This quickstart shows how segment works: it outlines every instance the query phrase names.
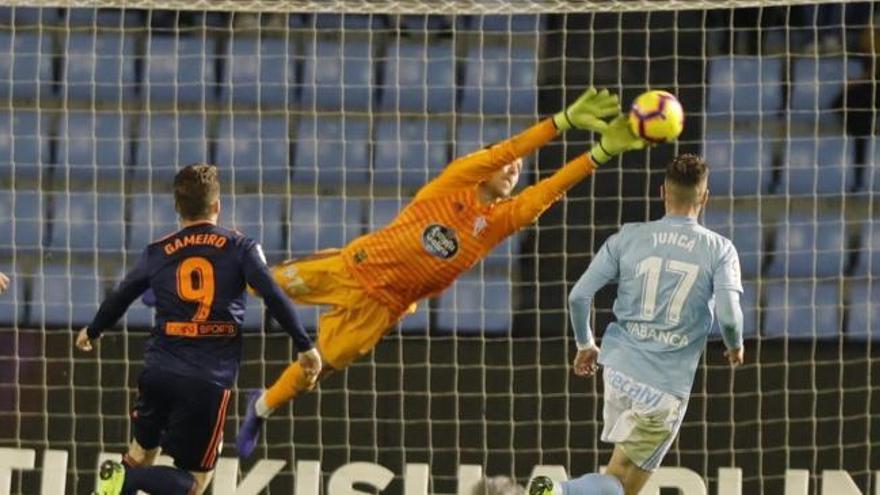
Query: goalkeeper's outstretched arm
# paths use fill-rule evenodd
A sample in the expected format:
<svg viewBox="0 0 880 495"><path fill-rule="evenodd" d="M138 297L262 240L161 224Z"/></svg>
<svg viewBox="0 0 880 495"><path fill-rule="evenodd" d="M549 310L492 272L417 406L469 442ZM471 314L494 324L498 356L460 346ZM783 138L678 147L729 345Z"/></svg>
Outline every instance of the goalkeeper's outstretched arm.
<svg viewBox="0 0 880 495"><path fill-rule="evenodd" d="M586 91L571 105L551 118L546 119L515 136L453 161L438 177L422 188L415 199L424 199L473 186L486 180L501 168L533 152L555 138L559 133L573 127L594 132L604 132L608 125L604 120L619 114L619 101L617 96L605 90L599 91L591 88Z"/></svg>

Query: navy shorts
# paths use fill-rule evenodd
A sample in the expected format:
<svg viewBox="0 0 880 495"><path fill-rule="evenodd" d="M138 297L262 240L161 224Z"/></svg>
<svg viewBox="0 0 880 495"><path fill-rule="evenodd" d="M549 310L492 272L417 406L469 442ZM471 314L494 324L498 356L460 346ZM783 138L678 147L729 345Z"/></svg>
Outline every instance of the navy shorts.
<svg viewBox="0 0 880 495"><path fill-rule="evenodd" d="M224 424L231 391L204 380L153 369L145 369L138 378L138 397L134 408L131 413L134 437L141 446L149 450L162 447L164 453L172 457L176 467L189 471L204 472L213 470L222 445Z"/></svg>

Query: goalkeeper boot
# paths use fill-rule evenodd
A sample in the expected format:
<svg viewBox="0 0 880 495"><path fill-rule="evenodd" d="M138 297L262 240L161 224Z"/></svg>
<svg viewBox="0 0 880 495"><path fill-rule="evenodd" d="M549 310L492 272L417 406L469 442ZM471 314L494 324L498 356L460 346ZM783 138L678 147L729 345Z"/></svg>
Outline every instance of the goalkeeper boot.
<svg viewBox="0 0 880 495"><path fill-rule="evenodd" d="M125 469L122 464L111 460L107 460L101 464L99 471L99 482L97 495L121 495L125 479Z"/></svg>
<svg viewBox="0 0 880 495"><path fill-rule="evenodd" d="M536 476L531 482L528 489L528 495L553 495L554 491L554 483L552 479L546 476Z"/></svg>
<svg viewBox="0 0 880 495"><path fill-rule="evenodd" d="M257 414L256 407L256 403L262 394L262 390L250 392L246 415L237 435L236 442L239 457L243 459L248 457L252 454L256 447L258 442L261 429L265 420Z"/></svg>

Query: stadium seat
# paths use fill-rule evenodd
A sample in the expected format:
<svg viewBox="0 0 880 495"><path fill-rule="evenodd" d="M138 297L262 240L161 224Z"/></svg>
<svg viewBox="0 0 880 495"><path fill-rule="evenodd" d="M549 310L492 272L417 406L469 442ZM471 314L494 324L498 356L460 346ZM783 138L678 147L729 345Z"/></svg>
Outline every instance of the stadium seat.
<svg viewBox="0 0 880 495"><path fill-rule="evenodd" d="M521 253L521 234L515 233L509 236L491 250L485 259L486 264L498 267L515 267L519 262L518 257Z"/></svg>
<svg viewBox="0 0 880 495"><path fill-rule="evenodd" d="M183 35L163 34L152 34L149 39L145 63L146 79L146 94L153 101L175 104L183 102L196 103L215 98L216 78L214 58L216 53L214 38L197 31L183 31Z"/></svg>
<svg viewBox="0 0 880 495"><path fill-rule="evenodd" d="M858 250L856 264L854 268L853 275L859 276L880 275L880 222L874 219L868 221L862 222L860 234L861 236L861 245Z"/></svg>
<svg viewBox="0 0 880 495"><path fill-rule="evenodd" d="M527 34L532 33L537 34L541 33L546 24L546 20L545 16L533 14L519 14L515 15L501 14L459 16L460 28L466 30L475 31L483 33L508 33L514 36L521 34Z"/></svg>
<svg viewBox="0 0 880 495"><path fill-rule="evenodd" d="M389 198L376 198L369 201L370 210L366 216L364 232L372 232L380 229L388 225L409 202L403 199Z"/></svg>
<svg viewBox="0 0 880 495"><path fill-rule="evenodd" d="M803 115L811 118L823 111L832 109L834 102L841 94L846 83L850 80L861 75L863 71L863 65L855 58L828 57L816 58L809 56L794 59L790 106L793 116Z"/></svg>
<svg viewBox="0 0 880 495"><path fill-rule="evenodd" d="M374 167L374 183L379 184L418 186L435 177L445 166L447 162L448 125L444 122L430 119L420 118L416 119L396 119L380 121L377 126Z"/></svg>
<svg viewBox="0 0 880 495"><path fill-rule="evenodd" d="M505 45L490 45L486 44L468 51L465 69L465 79L460 110L465 113L482 115L489 114L502 115L517 114L534 115L537 111L537 56L533 50L520 47L509 47Z"/></svg>
<svg viewBox="0 0 880 495"><path fill-rule="evenodd" d="M29 27L36 27L42 24L51 24L58 21L58 9L20 6L0 7L0 24L4 27L10 27L15 26L16 28Z"/></svg>
<svg viewBox="0 0 880 495"><path fill-rule="evenodd" d="M764 310L763 335L768 338L810 339L815 338L837 338L840 332L839 287L838 282L784 281L776 281L764 283Z"/></svg>
<svg viewBox="0 0 880 495"><path fill-rule="evenodd" d="M511 299L512 291L509 277L487 272L482 274L479 267L461 276L452 287L445 290L439 297L439 309L437 317L437 326L442 332L500 334L509 332L512 319L512 310Z"/></svg>
<svg viewBox="0 0 880 495"><path fill-rule="evenodd" d="M97 241L97 246L100 252L118 252L124 250L125 228L125 200L122 193L107 193L97 192L97 225L100 226Z"/></svg>
<svg viewBox="0 0 880 495"><path fill-rule="evenodd" d="M863 340L869 339L880 342L880 283L876 280L871 281L865 280L859 280L850 282L846 304L847 320L846 334L850 339Z"/></svg>
<svg viewBox="0 0 880 495"><path fill-rule="evenodd" d="M341 30L352 31L387 28L387 22L384 15L378 14L338 14L323 13L316 14L310 19L309 26L321 30L336 31Z"/></svg>
<svg viewBox="0 0 880 495"><path fill-rule="evenodd" d="M261 39L256 33L252 35L236 35L234 30L234 36L229 40L226 67L227 76L221 97L222 101L232 101L238 104L261 104L270 108L285 108L290 102L288 93L294 78L294 46L283 38L266 35Z"/></svg>
<svg viewBox="0 0 880 495"><path fill-rule="evenodd" d="M808 195L812 194L839 195L846 192L848 170L854 161L855 146L853 141L842 137L823 137L817 138L792 138L786 143L787 155L785 174L789 195Z"/></svg>
<svg viewBox="0 0 880 495"><path fill-rule="evenodd" d="M776 278L786 277L801 278L824 277L838 277L842 275L847 261L845 248L844 225L841 219L823 216L816 218L804 215L791 215L784 221L774 225L776 243L771 260L763 275Z"/></svg>
<svg viewBox="0 0 880 495"><path fill-rule="evenodd" d="M752 133L741 135L739 133L734 135L709 133L705 138L703 153L711 170L709 177L709 188L714 196L751 196L767 193L772 182L773 143L769 141L758 138Z"/></svg>
<svg viewBox="0 0 880 495"><path fill-rule="evenodd" d="M33 309L31 323L40 326L70 328L79 328L90 323L99 306L102 296L95 267L91 264L82 265L74 263L69 266L62 264L47 263L43 265L42 273L35 274L34 281L36 282L32 302Z"/></svg>
<svg viewBox="0 0 880 495"><path fill-rule="evenodd" d="M81 180L92 181L96 178L103 181L116 181L120 180L126 167L126 158L128 150L130 119L119 112L96 113L71 111L63 115L59 122L58 141L58 161L65 166L71 178Z"/></svg>
<svg viewBox="0 0 880 495"><path fill-rule="evenodd" d="M97 206L96 195L92 193L72 192L53 193L46 196L47 219L47 227L46 231L48 246L57 250L88 253L96 249Z"/></svg>
<svg viewBox="0 0 880 495"><path fill-rule="evenodd" d="M38 249L42 244L42 232L44 225L42 194L36 191L21 189L15 190L0 190L0 246L3 250L12 249L18 251Z"/></svg>
<svg viewBox="0 0 880 495"><path fill-rule="evenodd" d="M289 146L287 117L259 116L233 114L220 119L218 132L216 164L223 169L231 169L236 183L284 183L290 171L288 153Z"/></svg>
<svg viewBox="0 0 880 495"><path fill-rule="evenodd" d="M171 182L177 170L192 163L208 161L206 131L206 118L204 114L188 113L171 114L147 113L142 118L138 137L136 157L136 174L141 180L152 174L153 183L171 193Z"/></svg>
<svg viewBox="0 0 880 495"><path fill-rule="evenodd" d="M369 174L369 123L364 118L317 116L301 119L297 127L298 131L294 141L295 148L293 172L293 180L297 185L314 186L318 188L330 186L339 187L343 182L347 183L360 184L368 182Z"/></svg>
<svg viewBox="0 0 880 495"><path fill-rule="evenodd" d="M305 109L332 110L364 110L370 106L373 88L371 43L368 37L360 39L354 36L345 36L345 41L319 39L315 42L307 44L304 51L305 63L302 93L302 105Z"/></svg>
<svg viewBox="0 0 880 495"><path fill-rule="evenodd" d="M736 247L740 260L743 277L753 277L757 275L762 260L763 252L762 244L767 233L763 232L763 226L758 212L753 210L737 209L733 211L715 208L710 205L705 209L703 224L708 228L730 239Z"/></svg>
<svg viewBox="0 0 880 495"><path fill-rule="evenodd" d="M12 31L0 30L0 89L0 98L7 99L10 95L14 98L31 99L41 96L48 96L57 89L53 78L52 65L53 51L51 32L25 29Z"/></svg>
<svg viewBox="0 0 880 495"><path fill-rule="evenodd" d="M319 250L331 248L341 248L348 242L361 235L362 219L362 208L361 201L356 199L346 199L335 197L295 197L291 202L291 214L290 245L295 257L311 254Z"/></svg>
<svg viewBox="0 0 880 495"><path fill-rule="evenodd" d="M284 201L282 197L274 195L236 195L224 200L225 209L221 214L220 223L236 229L260 243L269 258L279 262L285 249L283 235L285 229L282 223L283 217Z"/></svg>
<svg viewBox="0 0 880 495"><path fill-rule="evenodd" d="M0 112L0 159L6 166L0 168L0 177L13 178L11 177L35 179L39 175L44 164L49 161L49 132L50 120L48 114L39 115L35 112L16 110L12 112Z"/></svg>
<svg viewBox="0 0 880 495"><path fill-rule="evenodd" d="M455 105L455 58L452 43L442 41L427 43L416 42L403 38L389 44L382 62L382 74L381 109L406 113L450 113Z"/></svg>
<svg viewBox="0 0 880 495"><path fill-rule="evenodd" d="M136 48L137 38L118 32L103 31L99 34L72 30L66 32L64 68L62 79L68 98L75 100L117 102L134 98L140 81L136 79L135 70Z"/></svg>
<svg viewBox="0 0 880 495"><path fill-rule="evenodd" d="M126 247L136 252L142 251L149 243L178 231L178 222L177 215L174 209L174 202L172 194L132 194L130 208L131 214Z"/></svg>
<svg viewBox="0 0 880 495"><path fill-rule="evenodd" d="M737 118L753 118L760 114L774 114L781 111L782 101L782 83L783 67L781 58L750 56L734 56L730 57L716 57L709 60L708 67L709 74L708 81L708 115L732 115Z"/></svg>

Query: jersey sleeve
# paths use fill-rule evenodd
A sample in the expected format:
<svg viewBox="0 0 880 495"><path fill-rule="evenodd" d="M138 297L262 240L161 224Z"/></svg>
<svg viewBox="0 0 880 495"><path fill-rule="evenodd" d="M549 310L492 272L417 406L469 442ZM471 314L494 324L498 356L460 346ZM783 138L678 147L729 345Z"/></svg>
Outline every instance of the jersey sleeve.
<svg viewBox="0 0 880 495"><path fill-rule="evenodd" d="M103 302L91 323L87 328L88 337L92 339L97 338L107 329L113 326L135 300L149 288L149 278L147 262L149 250L145 249L136 265L125 277L117 289L110 294Z"/></svg>
<svg viewBox="0 0 880 495"><path fill-rule="evenodd" d="M259 243L251 241L246 244L242 264L246 282L262 297L269 310L270 314L276 319L284 330L292 337L297 348L300 352L307 351L313 347L312 342L301 323L292 302L286 296L274 280L267 265Z"/></svg>
<svg viewBox="0 0 880 495"><path fill-rule="evenodd" d="M449 164L441 174L422 188L416 196L415 200L426 199L435 196L456 192L464 188L471 187L488 179L492 174L518 158L528 155L554 138L559 133L551 119L546 119L515 136L458 159Z"/></svg>
<svg viewBox="0 0 880 495"><path fill-rule="evenodd" d="M727 241L722 249L722 253L718 264L713 275L713 289L716 294L722 290L730 290L742 293L743 291L739 258L736 249L732 243Z"/></svg>
<svg viewBox="0 0 880 495"><path fill-rule="evenodd" d="M547 209L557 201L572 187L593 173L596 167L588 155L582 155L568 163L551 176L524 190L511 201L508 206L509 216L509 230L512 232L532 223Z"/></svg>
<svg viewBox="0 0 880 495"><path fill-rule="evenodd" d="M579 349L588 348L594 346L594 338L590 323L592 302L596 292L609 283L619 278L619 256L617 252L617 246L619 234L615 234L605 242L590 264L586 271L574 286L569 296L569 309L571 321L577 343Z"/></svg>

